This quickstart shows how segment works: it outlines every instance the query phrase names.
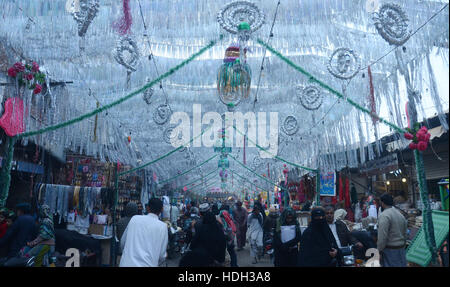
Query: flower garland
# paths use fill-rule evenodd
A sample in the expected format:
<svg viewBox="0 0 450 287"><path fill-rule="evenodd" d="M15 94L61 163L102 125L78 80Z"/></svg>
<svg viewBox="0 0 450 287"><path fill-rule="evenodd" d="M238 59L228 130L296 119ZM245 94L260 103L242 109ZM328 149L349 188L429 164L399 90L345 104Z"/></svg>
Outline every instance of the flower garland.
<svg viewBox="0 0 450 287"><path fill-rule="evenodd" d="M39 66L36 62L32 62L32 64L25 64L21 62L17 62L7 70L8 76L17 79L20 86L25 85L28 89L33 90L33 94L39 94L42 90L42 86L45 82L45 74L40 72Z"/></svg>
<svg viewBox="0 0 450 287"><path fill-rule="evenodd" d="M407 129L408 132L405 132L404 135L405 138L413 141L409 144L409 148L413 150L425 151L427 149L428 145L431 135L428 131L428 129L424 126L422 126L419 130L419 126L417 123L414 127L414 129L408 128Z"/></svg>

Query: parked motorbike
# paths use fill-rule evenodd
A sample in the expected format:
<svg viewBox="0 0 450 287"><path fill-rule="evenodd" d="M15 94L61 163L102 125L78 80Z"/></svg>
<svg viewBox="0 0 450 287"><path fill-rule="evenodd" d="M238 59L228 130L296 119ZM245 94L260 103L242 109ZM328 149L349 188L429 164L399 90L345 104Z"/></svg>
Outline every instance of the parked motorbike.
<svg viewBox="0 0 450 287"><path fill-rule="evenodd" d="M354 266L355 262L355 258L353 254L353 245L348 245L350 246L347 246L339 248L341 253L343 257L343 266L346 267L350 266Z"/></svg>

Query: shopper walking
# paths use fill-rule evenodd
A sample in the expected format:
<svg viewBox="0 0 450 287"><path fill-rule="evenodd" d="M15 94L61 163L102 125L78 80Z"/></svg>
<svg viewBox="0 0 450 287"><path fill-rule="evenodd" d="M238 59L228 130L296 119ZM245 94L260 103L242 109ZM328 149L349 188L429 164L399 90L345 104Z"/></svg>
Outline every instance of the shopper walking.
<svg viewBox="0 0 450 287"><path fill-rule="evenodd" d="M248 230L248 240L250 244L250 255L253 259L252 264L256 264L258 262L258 258L260 258L262 254L263 242L263 217L259 208L257 205L255 205L252 212L249 215L247 220Z"/></svg>
<svg viewBox="0 0 450 287"><path fill-rule="evenodd" d="M384 267L406 267L406 252L405 248L407 235L407 221L403 215L393 205L393 199L391 195L386 193L381 196L381 204L382 212L378 218L378 233L377 248L381 256L381 265Z"/></svg>
<svg viewBox="0 0 450 287"><path fill-rule="evenodd" d="M237 262L237 258L235 250L236 227L228 211L229 207L226 205L222 205L218 218L219 222L222 224L224 233L227 239L227 250L230 256L230 261L231 259L230 266L233 267L238 267Z"/></svg>
<svg viewBox="0 0 450 287"><path fill-rule="evenodd" d="M123 252L120 263L120 267L157 267L165 258L168 241L168 229L166 224L159 220L158 216L162 212L163 204L161 200L157 198L153 198L149 200L148 207L150 213L146 215L137 215L132 217L121 239L121 245Z"/></svg>
<svg viewBox="0 0 450 287"><path fill-rule="evenodd" d="M284 209L280 217L277 221L276 230L274 237L274 263L275 267L293 267L297 265L298 259L298 244L301 238L301 232L299 224L296 218L295 210L289 207Z"/></svg>
<svg viewBox="0 0 450 287"><path fill-rule="evenodd" d="M226 242L226 238L220 225L213 213L209 210L202 213L202 220L201 224L197 225L195 229L195 234L193 238L190 246L193 251L199 248L204 248L208 256L208 266L220 266L224 264L225 258ZM202 209L202 206L199 207Z"/></svg>
<svg viewBox="0 0 450 287"><path fill-rule="evenodd" d="M246 209L242 206L242 202L238 200L233 211L232 215L237 228L236 238L237 240L237 251L241 251L245 245L246 241L247 224L247 220L248 214Z"/></svg>

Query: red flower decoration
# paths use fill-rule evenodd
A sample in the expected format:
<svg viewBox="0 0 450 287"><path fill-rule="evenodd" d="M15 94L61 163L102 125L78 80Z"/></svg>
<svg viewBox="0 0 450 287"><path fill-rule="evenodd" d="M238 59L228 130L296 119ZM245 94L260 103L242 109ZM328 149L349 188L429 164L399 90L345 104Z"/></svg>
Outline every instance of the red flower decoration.
<svg viewBox="0 0 450 287"><path fill-rule="evenodd" d="M26 74L25 76L25 80L26 78L29 82L30 81L32 80L34 76L31 74Z"/></svg>
<svg viewBox="0 0 450 287"><path fill-rule="evenodd" d="M33 62L32 65L32 71L35 72L39 72L39 65L35 62Z"/></svg>
<svg viewBox="0 0 450 287"><path fill-rule="evenodd" d="M15 77L17 76L17 72L15 68L14 67L10 67L8 70L8 74L9 76L14 78Z"/></svg>
<svg viewBox="0 0 450 287"><path fill-rule="evenodd" d="M410 133L406 132L405 134L404 132L404 137L409 140L411 140L415 137Z"/></svg>
<svg viewBox="0 0 450 287"><path fill-rule="evenodd" d="M33 92L35 94L39 94L42 90L42 88L40 84L36 84L35 88Z"/></svg>
<svg viewBox="0 0 450 287"><path fill-rule="evenodd" d="M413 142L412 142L409 144L409 148L413 150L416 149L417 149L417 144Z"/></svg>
<svg viewBox="0 0 450 287"><path fill-rule="evenodd" d="M428 143L429 142L421 141L417 144L417 149L420 151L425 151L427 149Z"/></svg>
<svg viewBox="0 0 450 287"><path fill-rule="evenodd" d="M13 66L14 69L18 72L23 72L25 70L25 66L20 62L16 62Z"/></svg>

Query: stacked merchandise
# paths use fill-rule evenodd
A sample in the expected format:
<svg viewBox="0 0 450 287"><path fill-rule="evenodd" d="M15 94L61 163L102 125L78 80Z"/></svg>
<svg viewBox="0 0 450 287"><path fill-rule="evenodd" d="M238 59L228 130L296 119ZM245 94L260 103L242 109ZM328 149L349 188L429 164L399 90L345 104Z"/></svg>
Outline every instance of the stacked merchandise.
<svg viewBox="0 0 450 287"><path fill-rule="evenodd" d="M142 210L141 198L142 184L142 180L140 176L133 174L127 174L119 177L118 186L118 200L116 210L116 220L119 220L122 212L124 211L127 203L130 202L135 202ZM127 166L119 168L121 173L126 170L131 168Z"/></svg>

